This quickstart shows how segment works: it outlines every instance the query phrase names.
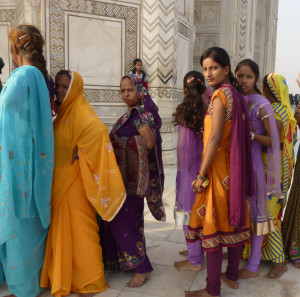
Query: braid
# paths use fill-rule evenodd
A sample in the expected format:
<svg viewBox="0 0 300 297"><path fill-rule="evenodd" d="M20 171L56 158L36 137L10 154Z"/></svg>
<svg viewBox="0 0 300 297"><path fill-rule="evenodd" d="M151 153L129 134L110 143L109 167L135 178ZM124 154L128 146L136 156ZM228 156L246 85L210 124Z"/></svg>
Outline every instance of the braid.
<svg viewBox="0 0 300 297"><path fill-rule="evenodd" d="M48 83L48 72L46 68L46 61L43 52L44 40L39 30L35 27L31 25L19 25L10 31L9 38L12 43L16 46L19 51L20 56L22 56L29 60L32 64L34 66L39 69L42 73L45 79L46 83Z"/></svg>

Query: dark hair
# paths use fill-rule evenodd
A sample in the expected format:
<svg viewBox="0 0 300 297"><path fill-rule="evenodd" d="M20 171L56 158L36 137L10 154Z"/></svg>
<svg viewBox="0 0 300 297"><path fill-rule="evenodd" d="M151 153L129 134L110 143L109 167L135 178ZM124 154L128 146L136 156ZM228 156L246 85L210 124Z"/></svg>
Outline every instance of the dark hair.
<svg viewBox="0 0 300 297"><path fill-rule="evenodd" d="M42 73L44 77L47 84L49 80L48 73L46 66L46 61L43 52L44 40L39 30L35 27L31 25L18 25L10 31L9 36L9 40L18 48L20 56L27 58L32 64L34 66L39 69Z"/></svg>
<svg viewBox="0 0 300 297"><path fill-rule="evenodd" d="M231 84L239 91L240 91L237 86L237 81L233 74L231 70L231 66L230 59L228 54L223 48L217 47L212 47L208 49L201 55L200 62L201 66L203 66L203 61L208 58L212 58L213 60L219 64L224 68L227 66L229 66L229 71L228 78Z"/></svg>
<svg viewBox="0 0 300 297"><path fill-rule="evenodd" d="M0 56L0 75L2 73L2 69L5 65L5 64L2 58Z"/></svg>
<svg viewBox="0 0 300 297"><path fill-rule="evenodd" d="M71 80L72 77L71 76L70 72L67 70L61 70L58 72L57 73L55 77L65 75L66 76Z"/></svg>
<svg viewBox="0 0 300 297"><path fill-rule="evenodd" d="M238 63L238 64L235 69L235 76L242 66L249 66L254 74L255 76L255 82L254 87L255 91L259 94L261 94L261 93L256 84L259 78L259 66L253 60L249 59L245 59Z"/></svg>
<svg viewBox="0 0 300 297"><path fill-rule="evenodd" d="M139 62L143 63L141 59L137 58L133 61L133 64L134 66Z"/></svg>
<svg viewBox="0 0 300 297"><path fill-rule="evenodd" d="M207 108L206 104L204 104L202 96L206 89L204 76L200 72L196 71L189 71L185 76L183 82L184 88L186 88L188 93L184 98L182 103L177 106L176 111L173 115L175 125L184 125L190 129L199 132L203 128L204 118Z"/></svg>
<svg viewBox="0 0 300 297"><path fill-rule="evenodd" d="M268 84L268 83L267 79L269 74L268 74L263 78L262 83L262 88L264 91L264 96L268 99L270 100L271 98L277 102L278 102L278 101L276 97L271 90Z"/></svg>

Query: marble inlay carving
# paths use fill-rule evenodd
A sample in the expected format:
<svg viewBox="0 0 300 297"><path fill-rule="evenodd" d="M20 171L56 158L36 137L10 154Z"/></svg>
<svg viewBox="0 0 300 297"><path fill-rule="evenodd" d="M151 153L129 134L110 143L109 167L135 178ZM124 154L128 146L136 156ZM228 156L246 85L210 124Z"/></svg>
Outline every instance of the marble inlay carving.
<svg viewBox="0 0 300 297"><path fill-rule="evenodd" d="M66 15L72 13L90 15L92 18L96 16L101 16L114 19L119 19L125 22L124 36L123 36L125 51L123 73L128 73L132 68L132 61L139 55L138 48L139 37L138 32L139 14L140 12L138 4L132 5L124 4L101 1L83 0L49 0L49 7L48 11L51 22L49 22L50 61L50 71L52 76L60 70L66 68L66 50L65 46L66 42L65 37L65 23ZM93 102L121 102L121 99L118 91L108 89L104 90L96 87L92 89L86 89L85 92L89 100ZM84 57L80 57L80 59L84 59Z"/></svg>

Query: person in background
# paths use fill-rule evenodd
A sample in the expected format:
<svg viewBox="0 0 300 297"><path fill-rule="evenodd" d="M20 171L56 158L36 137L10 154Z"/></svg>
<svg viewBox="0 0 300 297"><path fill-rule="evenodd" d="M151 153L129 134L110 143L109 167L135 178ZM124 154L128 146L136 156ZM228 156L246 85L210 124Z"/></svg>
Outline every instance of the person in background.
<svg viewBox="0 0 300 297"><path fill-rule="evenodd" d="M236 90L236 80L231 71L230 59L228 54L223 48L213 47L205 51L201 57L200 61L205 79L215 90L209 105L204 122L204 133L203 137L204 147L201 166L193 186L197 195L192 209L191 217L186 235L187 242L202 241L202 249L206 252L207 268L207 284L205 289L199 291L185 292L185 296L199 297L220 296L221 286L222 248L227 246L228 252L228 265L226 271L222 278L231 288L238 289L238 271L240 259L241 245L250 240L250 223L246 198L252 194L253 186L253 166L251 153L250 124L246 102L243 96Z"/></svg>
<svg viewBox="0 0 300 297"><path fill-rule="evenodd" d="M51 294L59 297L74 293L80 296L89 297L107 289L102 258L102 250L100 245L99 230L96 218L96 211L103 220L112 220L123 205L126 195L121 175L117 165L112 146L105 126L100 120L83 94L83 79L77 72L62 70L56 75L55 82L57 99L60 103L57 116L53 123L54 133L55 160L53 177L51 203L51 222L47 239L46 252L40 280L41 287L51 287Z"/></svg>
<svg viewBox="0 0 300 297"><path fill-rule="evenodd" d="M295 268L300 269L300 236L299 238L300 230L300 149L298 148L297 160L294 171L293 182L290 189L289 196L282 224L282 234L285 254L289 259ZM296 108L294 116L297 122L298 127L300 127L300 104L299 102ZM299 75L299 79L296 80L300 89L300 73Z"/></svg>
<svg viewBox="0 0 300 297"><path fill-rule="evenodd" d="M178 105L176 111L173 115L175 118L175 123L178 127L177 160L176 195L176 200L174 212L175 224L183 227L184 234L186 234L190 218L191 210L195 200L196 194L193 190L192 183L195 178L195 172L200 169L203 147L203 131L204 119L207 109L207 105L203 101L203 96L206 90L204 77L200 72L194 71L190 71L184 76L183 85L184 98L182 103ZM180 270L189 270L200 271L202 268L203 258L203 254L200 240L193 243L186 242L188 259L186 260L174 263L174 267ZM184 251L179 254L185 254Z"/></svg>
<svg viewBox="0 0 300 297"><path fill-rule="evenodd" d="M274 263L272 268L265 277L273 279L277 279L288 269L285 263L285 256L283 246L281 222L282 218L282 213L287 201L287 194L290 187L294 165L294 146L296 139L296 122L291 109L288 89L285 78L281 74L272 73L264 76L262 83L262 95L269 100L273 109L279 134L281 154L281 159L280 163L281 167L281 176L280 178L281 186L284 197L277 197L273 192L269 197L272 215L274 219L275 231L268 233L263 240L261 259L265 261L271 261ZM264 162L266 165L266 157L264 154L263 157Z"/></svg>
<svg viewBox="0 0 300 297"><path fill-rule="evenodd" d="M149 209L156 220L165 221L165 211L162 202L162 198L164 183L164 174L162 160L162 140L160 135L161 119L158 113L158 108L146 90L141 79L132 75L122 77L120 84L121 97L128 107L128 111L116 122L111 131L110 135L115 152L118 164L121 171L127 194L126 200L120 211L112 221L103 223L103 245L106 267L111 270L133 270L135 273L134 277L127 283L128 287L134 288L142 286L150 274L153 269L149 259L146 253L146 245L144 233L144 197L146 197Z"/></svg>
<svg viewBox="0 0 300 297"><path fill-rule="evenodd" d="M284 197L281 188L280 177L281 173L280 164L281 159L280 154L280 144L278 132L274 114L272 106L268 100L259 94L260 92L256 85L259 78L259 67L255 62L249 59L245 59L238 64L235 70L238 86L245 96L248 106L249 114L251 122L251 135L252 155L254 174L254 188L255 192L253 196L249 197L249 203L251 226L251 244L245 244L244 255L245 258L249 257L246 267L239 271L239 279L254 277L258 276L263 240L265 235L275 231L276 217L273 217L271 209L271 199L277 200Z"/></svg>
<svg viewBox="0 0 300 297"><path fill-rule="evenodd" d="M43 38L38 30L31 26L19 25L10 31L8 38L11 56L16 69L10 75L0 95L0 174L1 178L0 189L0 259L1 263L0 274L0 284L6 280L9 290L13 295L19 297L36 297L41 291L39 284L41 270L45 252L46 238L50 221L50 204L52 177L54 161L53 129L49 94L44 75L45 71L42 53Z"/></svg>
<svg viewBox="0 0 300 297"><path fill-rule="evenodd" d="M5 64L2 58L0 56L0 74L2 74L2 70L5 65ZM0 80L0 94L2 90L3 85L2 87L1 77Z"/></svg>
<svg viewBox="0 0 300 297"><path fill-rule="evenodd" d="M146 75L146 73L142 70L143 64L142 60L138 58L136 59L135 59L133 63L134 67L134 69L128 74L132 75L137 76L143 83L146 89L148 90L148 81Z"/></svg>

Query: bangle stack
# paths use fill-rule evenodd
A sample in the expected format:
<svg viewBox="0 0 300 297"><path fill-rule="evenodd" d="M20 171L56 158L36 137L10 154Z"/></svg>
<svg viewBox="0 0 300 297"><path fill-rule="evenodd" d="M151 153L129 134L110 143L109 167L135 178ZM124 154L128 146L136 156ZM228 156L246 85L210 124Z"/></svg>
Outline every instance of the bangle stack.
<svg viewBox="0 0 300 297"><path fill-rule="evenodd" d="M200 176L198 173L197 175L197 179L201 180L202 181L203 181L201 186L204 188L208 186L209 182L209 179L205 176Z"/></svg>
<svg viewBox="0 0 300 297"><path fill-rule="evenodd" d="M250 133L250 137L252 141L254 141L255 133L251 131Z"/></svg>

